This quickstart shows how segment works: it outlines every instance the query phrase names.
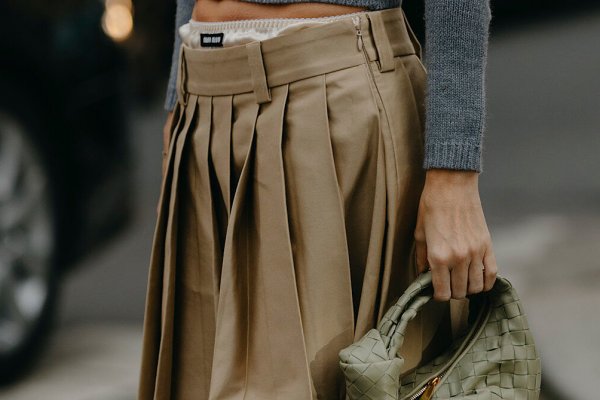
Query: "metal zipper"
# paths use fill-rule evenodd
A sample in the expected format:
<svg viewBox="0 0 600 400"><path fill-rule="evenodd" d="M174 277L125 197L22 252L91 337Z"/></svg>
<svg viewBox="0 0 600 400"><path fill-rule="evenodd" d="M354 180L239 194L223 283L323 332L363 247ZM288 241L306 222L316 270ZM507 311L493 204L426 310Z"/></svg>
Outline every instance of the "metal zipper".
<svg viewBox="0 0 600 400"><path fill-rule="evenodd" d="M369 56L364 42L360 22L360 18L357 16L354 17L352 17L356 31L357 41L357 46L359 51L362 51L366 61L365 66L370 76L372 84L376 87L376 79L374 74L371 69Z"/></svg>
<svg viewBox="0 0 600 400"><path fill-rule="evenodd" d="M465 340L470 340L470 344L461 349L459 356L450 363L446 365L442 368L443 372L437 375L433 378L417 392L408 399L410 400L431 400L436 386L442 381L446 374L448 374L451 368L456 365L464 356L473 345L474 341L472 339L477 336L484 329L490 314L489 310L491 306L488 300L481 308L475 323L479 326L469 333Z"/></svg>
<svg viewBox="0 0 600 400"><path fill-rule="evenodd" d="M415 399L424 400L431 400L432 398L435 387L442 379L446 373L444 373L435 377L431 380L416 393L412 396L411 396L410 400L417 400Z"/></svg>
<svg viewBox="0 0 600 400"><path fill-rule="evenodd" d="M364 47L362 36L362 33L360 23L360 18L357 16L353 16L352 19L353 20L356 31L357 39L357 46L359 51L362 51Z"/></svg>

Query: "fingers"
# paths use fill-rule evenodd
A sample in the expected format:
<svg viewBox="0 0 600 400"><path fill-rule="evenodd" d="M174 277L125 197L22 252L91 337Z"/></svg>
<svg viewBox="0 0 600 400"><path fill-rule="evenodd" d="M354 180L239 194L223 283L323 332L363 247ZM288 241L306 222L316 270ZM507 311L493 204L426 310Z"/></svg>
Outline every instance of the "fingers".
<svg viewBox="0 0 600 400"><path fill-rule="evenodd" d="M464 298L467 290L469 259L468 252L464 251L458 251L452 246L448 246L438 245L436 249L429 248L428 261L432 271L432 281L434 288L434 299L440 301L446 301L451 298L458 299Z"/></svg>
<svg viewBox="0 0 600 400"><path fill-rule="evenodd" d="M477 252L471 252L471 257L467 257L463 255L455 255L433 256L429 255L427 259L432 271L432 281L434 289L434 299L438 301L446 301L450 299L462 299L469 295L475 294L492 288L496 277L496 267L493 251L490 246L489 249L485 254Z"/></svg>
<svg viewBox="0 0 600 400"><path fill-rule="evenodd" d="M437 301L446 301L450 300L451 296L451 285L450 287L451 277L450 271L446 266L431 265L432 275L432 282L434 290L434 294L433 298Z"/></svg>
<svg viewBox="0 0 600 400"><path fill-rule="evenodd" d="M427 249L426 242L422 241L416 241L415 244L417 271L419 273L423 273L428 269L427 262Z"/></svg>
<svg viewBox="0 0 600 400"><path fill-rule="evenodd" d="M485 268L483 276L484 276L484 284L483 290L487 291L491 290L494 285L497 275L497 268L495 256L492 246L490 245L484 257L483 262Z"/></svg>
<svg viewBox="0 0 600 400"><path fill-rule="evenodd" d="M484 272L483 270L484 266L483 261L480 257L470 263L468 271L468 283L467 294L474 294L478 293L482 291L484 287Z"/></svg>
<svg viewBox="0 0 600 400"><path fill-rule="evenodd" d="M450 267L445 264L436 264L431 266L432 274L432 281L434 289L434 299L438 301L446 301L452 298L455 299L464 299L467 293L469 272L469 267L464 261L462 264L454 267Z"/></svg>
<svg viewBox="0 0 600 400"><path fill-rule="evenodd" d="M469 264L468 260L466 262L451 269L451 297L455 299L461 299L466 296L468 280Z"/></svg>

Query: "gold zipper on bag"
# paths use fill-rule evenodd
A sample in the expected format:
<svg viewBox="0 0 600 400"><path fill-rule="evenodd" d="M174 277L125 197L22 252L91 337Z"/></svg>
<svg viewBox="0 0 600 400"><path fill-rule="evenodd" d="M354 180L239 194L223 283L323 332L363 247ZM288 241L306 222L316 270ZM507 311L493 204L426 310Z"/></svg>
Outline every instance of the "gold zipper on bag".
<svg viewBox="0 0 600 400"><path fill-rule="evenodd" d="M436 388L444 378L464 356L469 350L475 342L473 338L477 337L485 327L490 315L490 310L491 306L489 301L486 301L479 310L475 321L471 330L464 339L466 345L459 347L458 356L439 370L437 375L432 378L422 387L407 400L431 400L436 389Z"/></svg>
<svg viewBox="0 0 600 400"><path fill-rule="evenodd" d="M429 382L424 388L423 392L419 398L419 400L430 400L433 396L433 392L435 388L440 382L444 376L445 375L439 375L441 376L437 376L430 381Z"/></svg>
<svg viewBox="0 0 600 400"><path fill-rule="evenodd" d="M424 400L431 400L432 398L435 387L441 380L443 378L444 374L437 376L430 381L420 390L415 395L411 397L411 400L417 400L415 399Z"/></svg>

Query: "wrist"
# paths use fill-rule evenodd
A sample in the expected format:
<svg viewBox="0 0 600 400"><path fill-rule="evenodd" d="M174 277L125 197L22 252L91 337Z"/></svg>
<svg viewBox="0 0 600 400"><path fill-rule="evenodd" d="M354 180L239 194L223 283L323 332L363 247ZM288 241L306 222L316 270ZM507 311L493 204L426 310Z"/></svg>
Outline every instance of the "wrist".
<svg viewBox="0 0 600 400"><path fill-rule="evenodd" d="M478 185L479 173L480 172L468 170L459 170L436 168L426 170L426 182L434 184L467 185Z"/></svg>
<svg viewBox="0 0 600 400"><path fill-rule="evenodd" d="M439 197L447 197L452 198L468 196L478 196L479 192L478 181L479 173L475 171L463 170L439 169L431 169L426 172L424 191L426 193L425 198L430 196Z"/></svg>

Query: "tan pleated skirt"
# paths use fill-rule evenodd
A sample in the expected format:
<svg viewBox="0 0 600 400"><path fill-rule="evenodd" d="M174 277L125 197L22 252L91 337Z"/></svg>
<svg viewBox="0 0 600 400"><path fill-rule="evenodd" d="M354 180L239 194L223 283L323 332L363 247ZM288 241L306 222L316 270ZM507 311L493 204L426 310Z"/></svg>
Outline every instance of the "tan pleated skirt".
<svg viewBox="0 0 600 400"><path fill-rule="evenodd" d="M420 60L420 48L399 8L366 12L356 21L343 19L261 41L219 49L181 48L178 98L166 173L161 186L158 217L153 240L146 303L139 400L276 400L345 399L344 379L338 365L338 352L371 329L416 275L413 234L425 172L422 168L424 146L423 127L426 72ZM453 321L448 303L433 303L413 321L402 350L408 370L451 341Z"/></svg>

